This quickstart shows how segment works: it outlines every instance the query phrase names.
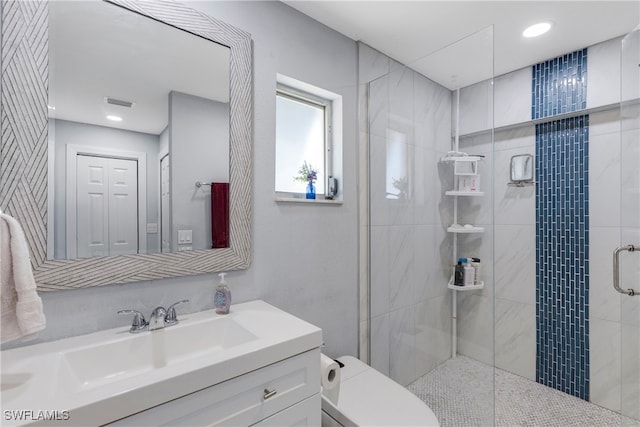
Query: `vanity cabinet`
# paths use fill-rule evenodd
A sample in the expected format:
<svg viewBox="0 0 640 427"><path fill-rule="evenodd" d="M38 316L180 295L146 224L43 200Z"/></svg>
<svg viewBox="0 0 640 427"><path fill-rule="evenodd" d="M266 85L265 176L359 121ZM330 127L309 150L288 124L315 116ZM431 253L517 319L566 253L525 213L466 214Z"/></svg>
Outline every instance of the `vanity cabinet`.
<svg viewBox="0 0 640 427"><path fill-rule="evenodd" d="M277 426L300 425L315 426L320 425L320 350L317 348L288 358L253 371L149 409L109 424L111 426L138 426L145 425L164 426L205 426L222 425L245 426L255 425L266 426Z"/></svg>
<svg viewBox="0 0 640 427"><path fill-rule="evenodd" d="M320 425L320 347L323 341L321 329L262 301L257 300L234 305L229 315L219 315L213 310L181 315L180 324L154 331L130 334L125 326L85 335L2 351L2 426L51 425L86 427L98 425L131 426L181 426ZM58 420L56 413L47 415L50 408L68 415Z"/></svg>

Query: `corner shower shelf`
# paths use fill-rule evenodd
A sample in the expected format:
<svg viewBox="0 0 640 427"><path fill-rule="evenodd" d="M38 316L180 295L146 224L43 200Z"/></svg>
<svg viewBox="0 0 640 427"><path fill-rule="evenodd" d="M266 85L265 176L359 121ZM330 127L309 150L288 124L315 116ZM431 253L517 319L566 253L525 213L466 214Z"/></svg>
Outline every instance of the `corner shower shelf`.
<svg viewBox="0 0 640 427"><path fill-rule="evenodd" d="M453 278L451 278L447 286L450 289L457 291L469 291L483 289L484 287L484 282L482 281L478 282L477 284L465 286L458 286L453 284Z"/></svg>
<svg viewBox="0 0 640 427"><path fill-rule="evenodd" d="M466 156L458 156L442 157L441 160L443 162L475 162L479 161L484 160L484 156L479 156L470 155Z"/></svg>
<svg viewBox="0 0 640 427"><path fill-rule="evenodd" d="M485 228L481 227L477 227L475 226L470 228L468 227L452 227L452 226L447 228L447 232L452 233L462 234L479 233L483 233Z"/></svg>
<svg viewBox="0 0 640 427"><path fill-rule="evenodd" d="M472 192L470 191L466 191L450 190L445 192L445 195L452 196L483 196L485 192L480 192L476 191Z"/></svg>
<svg viewBox="0 0 640 427"><path fill-rule="evenodd" d="M441 157L440 161L444 163L453 163L454 185L454 189L445 192L445 196L453 196L452 200L453 206L453 225L447 228L447 232L452 234L451 238L452 242L452 254L454 265L458 259L458 234L484 233L484 228L467 224L467 227L458 224L458 196L467 197L473 197L484 196L483 192L479 191L480 185L479 162L484 160L484 156L470 155L465 155L459 152L458 129L456 123L455 154L461 154L461 155ZM446 287L452 291L452 358L456 358L457 350L457 294L461 291L470 291L484 289L484 282L480 281L473 285L465 286L457 286L453 284L453 274ZM459 106L459 89L457 94Z"/></svg>

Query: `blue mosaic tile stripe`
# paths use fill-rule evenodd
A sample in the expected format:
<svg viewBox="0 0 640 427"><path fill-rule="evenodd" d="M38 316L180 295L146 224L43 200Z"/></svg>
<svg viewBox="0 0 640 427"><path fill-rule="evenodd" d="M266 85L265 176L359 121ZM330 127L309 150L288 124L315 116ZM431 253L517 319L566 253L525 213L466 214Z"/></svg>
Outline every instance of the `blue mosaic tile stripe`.
<svg viewBox="0 0 640 427"><path fill-rule="evenodd" d="M537 382L549 386L585 400L589 400L589 228L588 175L588 114L536 125L536 337L537 341L536 372Z"/></svg>
<svg viewBox="0 0 640 427"><path fill-rule="evenodd" d="M532 120L581 110L586 108L587 82L587 48L532 66Z"/></svg>

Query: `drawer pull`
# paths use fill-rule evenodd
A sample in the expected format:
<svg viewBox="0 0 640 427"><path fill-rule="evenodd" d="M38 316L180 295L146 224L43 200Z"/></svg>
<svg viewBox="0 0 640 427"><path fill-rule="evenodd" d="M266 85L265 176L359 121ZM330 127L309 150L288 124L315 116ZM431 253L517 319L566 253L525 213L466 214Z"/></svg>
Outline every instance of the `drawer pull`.
<svg viewBox="0 0 640 427"><path fill-rule="evenodd" d="M266 388L265 387L264 392L263 399L266 400L274 396L277 392L277 390L271 390L271 391Z"/></svg>

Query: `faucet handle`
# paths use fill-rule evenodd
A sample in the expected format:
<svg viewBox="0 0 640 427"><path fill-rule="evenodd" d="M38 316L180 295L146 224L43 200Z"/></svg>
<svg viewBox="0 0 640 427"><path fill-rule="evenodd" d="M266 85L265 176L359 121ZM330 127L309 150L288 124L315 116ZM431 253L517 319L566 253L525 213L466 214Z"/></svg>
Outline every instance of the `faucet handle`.
<svg viewBox="0 0 640 427"><path fill-rule="evenodd" d="M129 309L125 310L121 310L116 313L119 315L134 314L132 324L130 330L131 333L137 333L146 330L148 324L143 315L140 311Z"/></svg>
<svg viewBox="0 0 640 427"><path fill-rule="evenodd" d="M167 309L167 313L165 317L165 325L167 326L174 325L178 323L177 315L175 310L175 306L182 304L186 304L189 303L189 299L185 299L177 302L173 304Z"/></svg>

